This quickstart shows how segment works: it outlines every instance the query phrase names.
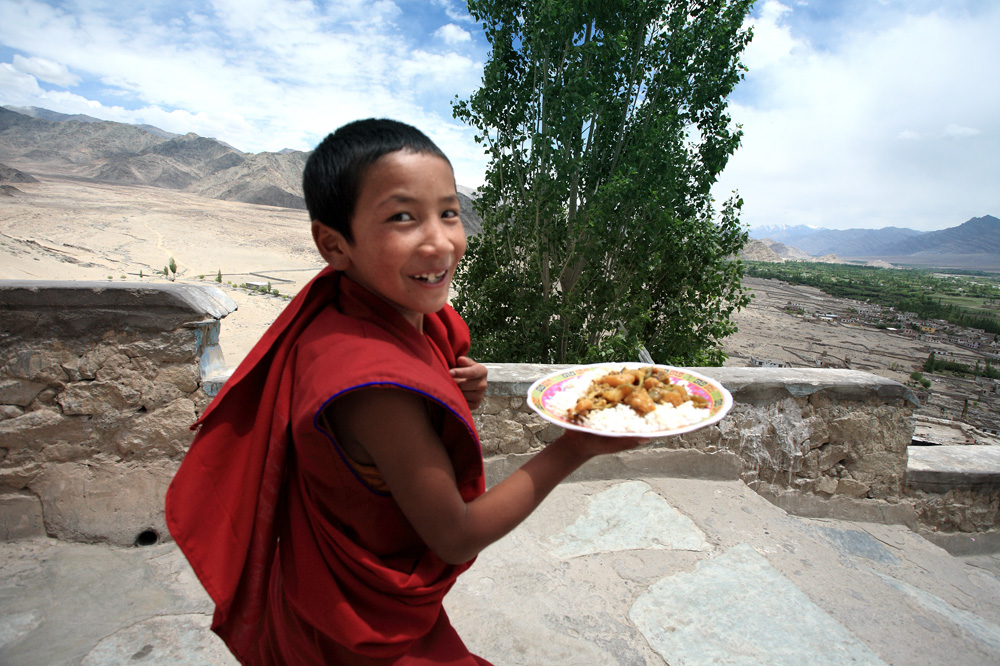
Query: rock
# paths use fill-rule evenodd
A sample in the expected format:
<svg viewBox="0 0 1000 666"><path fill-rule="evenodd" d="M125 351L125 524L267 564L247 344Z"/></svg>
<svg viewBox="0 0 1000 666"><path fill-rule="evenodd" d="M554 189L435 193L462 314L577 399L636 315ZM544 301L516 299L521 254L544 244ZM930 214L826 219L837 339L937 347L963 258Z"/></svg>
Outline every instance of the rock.
<svg viewBox="0 0 1000 666"><path fill-rule="evenodd" d="M821 494L830 496L836 492L838 485L838 480L831 477L824 476L819 479L814 487L814 492Z"/></svg>
<svg viewBox="0 0 1000 666"><path fill-rule="evenodd" d="M488 420L484 420L479 427L481 441L482 441L485 455L490 455L516 453L523 453L530 450L532 440L530 432L522 424L512 420L495 418Z"/></svg>
<svg viewBox="0 0 1000 666"><path fill-rule="evenodd" d="M5 380L0 380L0 404L24 407L29 406L36 396L46 388L46 384L36 382L25 379L9 379Z"/></svg>
<svg viewBox="0 0 1000 666"><path fill-rule="evenodd" d="M94 381L69 385L56 400L65 415L97 415L111 409L119 410L134 401L139 397L133 390L127 389L120 384L108 381ZM132 400L126 398L125 392Z"/></svg>
<svg viewBox="0 0 1000 666"><path fill-rule="evenodd" d="M7 404L0 404L0 420L15 418L23 414L25 410L18 406Z"/></svg>
<svg viewBox="0 0 1000 666"><path fill-rule="evenodd" d="M11 467L4 467L0 468L0 485L6 486L15 490L22 490L41 473L42 469L41 463L36 461L29 461L23 464Z"/></svg>
<svg viewBox="0 0 1000 666"><path fill-rule="evenodd" d="M133 546L139 534L149 530L155 531L159 538L168 538L163 509L163 497L177 467L176 463L162 460L147 466L94 466L76 463L49 464L38 478L29 485L41 500L47 533L57 539L90 542L105 542L119 546Z"/></svg>
<svg viewBox="0 0 1000 666"><path fill-rule="evenodd" d="M827 444L817 450L819 454L817 460L818 470L821 474L832 468L839 463L847 459L849 455L850 447L846 444Z"/></svg>
<svg viewBox="0 0 1000 666"><path fill-rule="evenodd" d="M843 478L838 481L836 488L835 494L855 498L861 498L866 496L870 488L867 484L848 478Z"/></svg>
<svg viewBox="0 0 1000 666"><path fill-rule="evenodd" d="M23 493L0 494L0 541L11 541L21 539L37 538L46 536L42 513L42 506L40 500L35 496Z"/></svg>
<svg viewBox="0 0 1000 666"><path fill-rule="evenodd" d="M39 441L43 441L57 432L64 420L63 416L54 410L45 409L25 413L17 417L0 421L0 439L6 449L13 450L31 446L36 446Z"/></svg>
<svg viewBox="0 0 1000 666"><path fill-rule="evenodd" d="M184 453L190 445L193 437L190 427L197 418L194 402L186 398L181 398L160 409L134 418L129 428L119 430L114 442L121 456L135 456L146 459L172 459Z"/></svg>
<svg viewBox="0 0 1000 666"><path fill-rule="evenodd" d="M159 384L166 383L174 386L184 393L191 393L195 391L199 388L199 378L196 367L190 364L185 365L174 365L161 368L156 376L156 382Z"/></svg>

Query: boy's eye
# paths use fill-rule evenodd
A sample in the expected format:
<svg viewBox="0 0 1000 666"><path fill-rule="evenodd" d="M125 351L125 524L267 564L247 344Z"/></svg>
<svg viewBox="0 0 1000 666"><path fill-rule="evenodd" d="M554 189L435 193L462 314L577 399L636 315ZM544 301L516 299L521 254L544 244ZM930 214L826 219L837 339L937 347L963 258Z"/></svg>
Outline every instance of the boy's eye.
<svg viewBox="0 0 1000 666"><path fill-rule="evenodd" d="M443 212L442 215L443 218L452 218L459 217L460 214L459 211L450 209Z"/></svg>
<svg viewBox="0 0 1000 666"><path fill-rule="evenodd" d="M394 215L389 218L392 221L409 221L413 219L409 213L401 212Z"/></svg>

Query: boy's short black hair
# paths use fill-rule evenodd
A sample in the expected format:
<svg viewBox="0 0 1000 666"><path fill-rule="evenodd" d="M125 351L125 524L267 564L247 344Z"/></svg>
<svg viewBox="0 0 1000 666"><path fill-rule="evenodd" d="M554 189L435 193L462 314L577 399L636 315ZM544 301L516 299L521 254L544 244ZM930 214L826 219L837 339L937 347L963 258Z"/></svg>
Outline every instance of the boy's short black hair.
<svg viewBox="0 0 1000 666"><path fill-rule="evenodd" d="M438 156L450 164L442 151L421 131L407 124L387 119L367 119L348 123L327 136L308 158L303 175L303 188L305 201L311 220L317 220L342 234L349 243L354 242L350 224L363 179L369 168L384 155L401 150Z"/></svg>

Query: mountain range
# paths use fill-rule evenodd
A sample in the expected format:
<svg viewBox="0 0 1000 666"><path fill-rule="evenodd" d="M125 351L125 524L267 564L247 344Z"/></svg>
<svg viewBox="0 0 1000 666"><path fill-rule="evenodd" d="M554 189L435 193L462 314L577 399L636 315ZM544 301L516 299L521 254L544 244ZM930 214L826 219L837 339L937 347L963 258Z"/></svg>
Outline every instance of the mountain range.
<svg viewBox="0 0 1000 666"><path fill-rule="evenodd" d="M309 153L285 149L279 152L245 153L221 141L192 134L179 135L151 126L104 121L85 115L69 115L35 107L0 107L0 194L16 195L15 184L35 175L50 174L84 177L111 183L143 185L186 191L212 198L288 208L305 209L300 176ZM902 228L832 230L805 226L756 228L750 231L751 240L742 256L759 260L854 261L1000 270L1000 220L988 214L944 230L925 232ZM469 188L458 187L467 233L477 234L483 224L473 207Z"/></svg>
<svg viewBox="0 0 1000 666"><path fill-rule="evenodd" d="M309 152L288 150L278 152L244 153L221 141L192 134L178 135L150 126L104 121L84 115L68 115L34 107L8 107L0 107L0 184L13 182L5 169L12 169L26 176L56 175L82 177L118 184L143 185L191 192L205 197L263 205L305 209L301 184L302 174ZM459 194L467 233L474 234L481 230L482 221L474 209L466 187ZM4 185L4 194L13 195L12 185Z"/></svg>
<svg viewBox="0 0 1000 666"><path fill-rule="evenodd" d="M970 219L954 227L930 232L924 232L903 228L830 230L802 225L787 227L764 227L750 230L750 236L772 250L779 260L797 259L813 260L834 255L840 260L870 261L879 260L896 264L934 266L994 270L1000 267L1000 219L990 215ZM790 246L800 253L783 252L781 248Z"/></svg>

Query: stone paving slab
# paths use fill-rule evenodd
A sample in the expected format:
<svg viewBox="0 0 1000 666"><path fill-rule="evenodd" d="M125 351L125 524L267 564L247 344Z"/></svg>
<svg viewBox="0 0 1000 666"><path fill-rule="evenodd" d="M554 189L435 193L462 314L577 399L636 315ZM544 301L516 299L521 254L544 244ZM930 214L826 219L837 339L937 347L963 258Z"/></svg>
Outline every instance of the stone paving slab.
<svg viewBox="0 0 1000 666"><path fill-rule="evenodd" d="M995 556L955 557L901 526L793 517L738 482L652 477L642 479L589 481L563 484L521 527L485 551L447 597L446 610L471 649L498 665L629 665L866 664L875 665L1000 664L1000 560ZM227 666L237 663L208 629L213 607L173 543L133 549L31 540L0 544L0 665L41 666L120 664Z"/></svg>

